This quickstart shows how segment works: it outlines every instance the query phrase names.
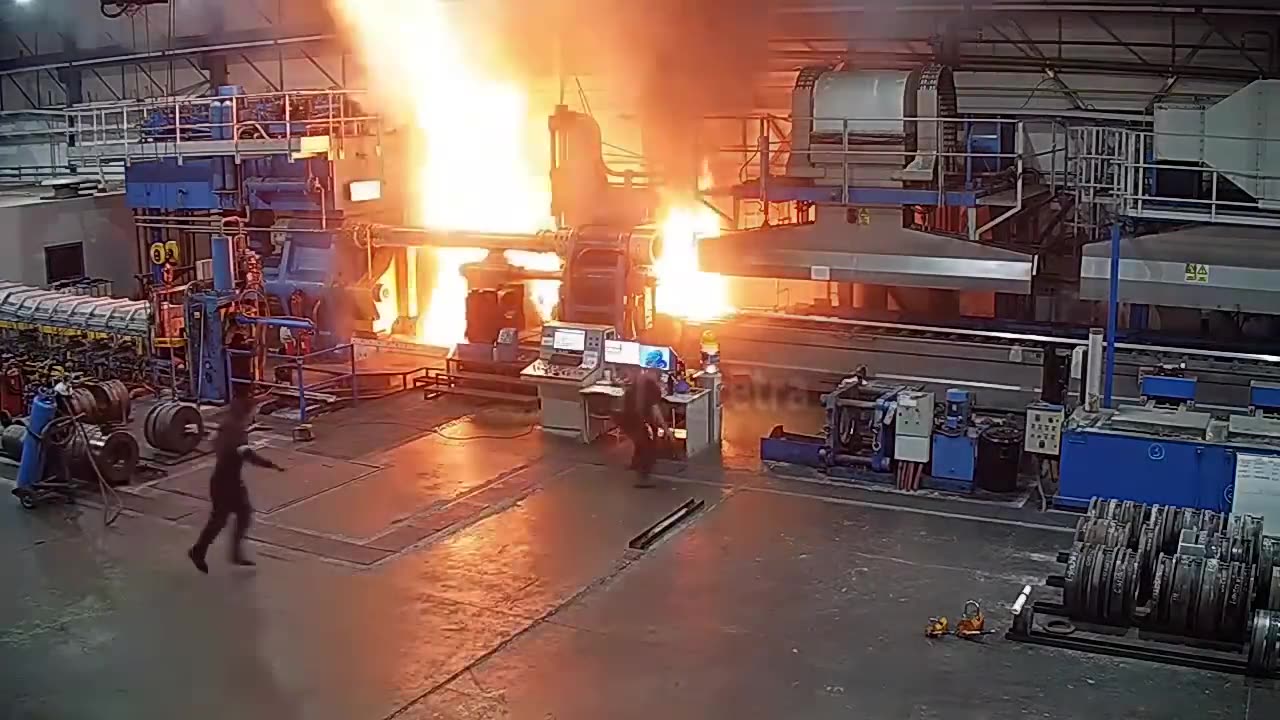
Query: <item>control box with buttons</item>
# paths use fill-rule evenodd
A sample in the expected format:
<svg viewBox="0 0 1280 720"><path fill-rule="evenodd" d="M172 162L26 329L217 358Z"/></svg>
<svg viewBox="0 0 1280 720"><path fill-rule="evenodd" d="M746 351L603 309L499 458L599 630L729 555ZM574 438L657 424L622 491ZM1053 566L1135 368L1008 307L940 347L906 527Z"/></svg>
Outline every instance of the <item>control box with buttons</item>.
<svg viewBox="0 0 1280 720"><path fill-rule="evenodd" d="M920 391L901 391L897 397L894 425L895 442L894 455L896 460L921 463L927 463L930 459L930 439L934 426L934 394Z"/></svg>
<svg viewBox="0 0 1280 720"><path fill-rule="evenodd" d="M596 381L603 367L602 363L604 343L616 336L613 327L596 325L564 323L546 323L542 330L539 357L522 371L521 376L527 380L588 385Z"/></svg>
<svg viewBox="0 0 1280 720"><path fill-rule="evenodd" d="M1065 412L1062 406L1045 403L1035 403L1027 407L1024 448L1026 452L1036 454L1058 456L1061 450L1061 441L1065 416Z"/></svg>

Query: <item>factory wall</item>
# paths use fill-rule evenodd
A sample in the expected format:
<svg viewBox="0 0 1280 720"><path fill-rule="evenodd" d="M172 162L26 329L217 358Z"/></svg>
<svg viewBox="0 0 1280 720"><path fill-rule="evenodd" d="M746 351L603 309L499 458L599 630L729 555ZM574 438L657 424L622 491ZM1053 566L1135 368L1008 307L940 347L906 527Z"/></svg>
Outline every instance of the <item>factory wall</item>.
<svg viewBox="0 0 1280 720"><path fill-rule="evenodd" d="M136 249L132 215L126 206L123 193L58 200L39 200L21 199L10 204L0 204L0 231L5 237L0 243L0 279L38 286L46 285L45 247L82 242L86 277L111 280L115 296L130 296L136 291Z"/></svg>

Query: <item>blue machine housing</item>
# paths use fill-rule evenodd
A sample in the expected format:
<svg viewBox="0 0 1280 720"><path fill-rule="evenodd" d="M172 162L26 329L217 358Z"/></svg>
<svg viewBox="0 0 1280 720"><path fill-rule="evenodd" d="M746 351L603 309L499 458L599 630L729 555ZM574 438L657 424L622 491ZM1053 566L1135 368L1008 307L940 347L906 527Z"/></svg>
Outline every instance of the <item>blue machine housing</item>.
<svg viewBox="0 0 1280 720"><path fill-rule="evenodd" d="M282 314L310 318L317 323L316 349L322 349L350 341L350 330L336 321L338 314L328 313L332 308L348 308L353 292L341 279L360 276L354 269L344 267L340 232L285 232L282 252L263 268L264 288L267 295L277 303ZM306 222L294 220L291 227L312 225ZM294 297L301 301L301 307L292 307Z"/></svg>
<svg viewBox="0 0 1280 720"><path fill-rule="evenodd" d="M1063 436L1061 465L1063 469L1056 504L1072 508L1085 508L1093 497L1128 500L1146 503L1208 509L1219 512L1230 512L1234 487L1235 451L1226 446L1208 443L1082 430L1069 430Z"/></svg>
<svg viewBox="0 0 1280 720"><path fill-rule="evenodd" d="M1250 408L1257 410L1280 410L1280 384L1252 381L1250 387Z"/></svg>
<svg viewBox="0 0 1280 720"><path fill-rule="evenodd" d="M331 164L325 156L292 161L286 156L276 155L245 159L241 165L247 207L254 211L269 211L279 214L311 214L318 216L323 213L332 217L337 211L333 189Z"/></svg>
<svg viewBox="0 0 1280 720"><path fill-rule="evenodd" d="M1143 397L1148 399L1169 402L1180 403L1184 402L1189 403L1194 402L1196 387L1196 380L1191 378L1151 375L1146 375L1140 379L1140 391Z"/></svg>
<svg viewBox="0 0 1280 720"><path fill-rule="evenodd" d="M233 297L226 293L198 293L189 296L186 305L186 319L189 360L189 380L192 392L200 402L223 403L230 399L230 381L226 355L224 349L227 343L226 330L227 319L226 314L233 304Z"/></svg>
<svg viewBox="0 0 1280 720"><path fill-rule="evenodd" d="M890 470L894 452L894 435L891 421L898 393L909 388L854 378L821 397L826 413L826 434L821 456L828 471L838 474L842 467L863 466L881 474Z"/></svg>
<svg viewBox="0 0 1280 720"><path fill-rule="evenodd" d="M234 164L230 158L207 158L203 159L186 159L180 165L175 158L133 163L125 168L126 202L130 208L163 211L206 210L235 210L238 206L238 196L233 178L228 192L226 178L226 164Z"/></svg>
<svg viewBox="0 0 1280 720"><path fill-rule="evenodd" d="M942 431L935 432L932 439L931 478L938 482L939 487L960 492L971 492L975 473L977 445L977 435L974 429L965 427L953 435Z"/></svg>

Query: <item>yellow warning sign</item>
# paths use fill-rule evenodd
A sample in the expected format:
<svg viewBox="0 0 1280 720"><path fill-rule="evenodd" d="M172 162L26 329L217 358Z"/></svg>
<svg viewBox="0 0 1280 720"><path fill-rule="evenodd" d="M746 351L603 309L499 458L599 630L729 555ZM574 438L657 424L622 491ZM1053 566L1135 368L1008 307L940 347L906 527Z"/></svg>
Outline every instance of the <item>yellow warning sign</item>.
<svg viewBox="0 0 1280 720"><path fill-rule="evenodd" d="M149 249L151 262L155 265L162 265L165 260L165 247L163 243L157 243L152 244Z"/></svg>
<svg viewBox="0 0 1280 720"><path fill-rule="evenodd" d="M1209 279L1209 270L1207 265L1194 263L1185 263L1185 282L1202 283L1208 283Z"/></svg>

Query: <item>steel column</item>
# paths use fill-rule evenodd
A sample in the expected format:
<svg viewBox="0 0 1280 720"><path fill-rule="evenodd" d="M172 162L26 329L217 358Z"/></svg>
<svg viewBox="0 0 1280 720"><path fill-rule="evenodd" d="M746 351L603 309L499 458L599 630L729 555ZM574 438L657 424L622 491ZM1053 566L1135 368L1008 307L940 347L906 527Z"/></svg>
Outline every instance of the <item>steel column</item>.
<svg viewBox="0 0 1280 720"><path fill-rule="evenodd" d="M1118 321L1120 254L1121 228L1118 222L1111 226L1110 259L1110 281L1108 301L1108 318L1106 332L1106 344L1104 378L1104 395L1103 402L1105 407L1113 407L1113 400L1116 336Z"/></svg>

